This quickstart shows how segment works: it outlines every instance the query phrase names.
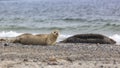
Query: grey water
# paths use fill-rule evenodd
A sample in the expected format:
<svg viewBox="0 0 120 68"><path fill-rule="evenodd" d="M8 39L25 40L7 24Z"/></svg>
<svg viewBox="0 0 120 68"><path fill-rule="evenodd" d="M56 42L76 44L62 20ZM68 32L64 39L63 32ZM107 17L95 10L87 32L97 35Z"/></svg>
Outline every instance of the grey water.
<svg viewBox="0 0 120 68"><path fill-rule="evenodd" d="M107 35L116 34L120 34L120 0L0 0L0 31L9 31L22 32L39 33L43 33L48 32L52 30L56 29L60 30L61 34L69 34L67 35L82 33L98 33Z"/></svg>

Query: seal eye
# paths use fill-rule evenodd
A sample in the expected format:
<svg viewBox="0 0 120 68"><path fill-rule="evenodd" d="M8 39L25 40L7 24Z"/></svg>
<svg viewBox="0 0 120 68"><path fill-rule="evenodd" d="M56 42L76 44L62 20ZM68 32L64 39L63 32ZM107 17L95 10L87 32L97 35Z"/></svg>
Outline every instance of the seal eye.
<svg viewBox="0 0 120 68"><path fill-rule="evenodd" d="M54 31L56 32L52 32L56 35L58 35L58 32Z"/></svg>

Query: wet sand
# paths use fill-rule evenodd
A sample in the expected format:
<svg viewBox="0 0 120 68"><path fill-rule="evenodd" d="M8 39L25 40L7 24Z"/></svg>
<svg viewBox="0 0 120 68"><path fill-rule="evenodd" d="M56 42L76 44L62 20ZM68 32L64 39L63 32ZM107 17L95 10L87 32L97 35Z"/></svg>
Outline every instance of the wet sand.
<svg viewBox="0 0 120 68"><path fill-rule="evenodd" d="M27 45L8 43L0 43L0 68L119 68L120 64L120 45L102 44L91 44L75 43L77 44L69 43L66 44L62 43L58 43L57 45L53 46L34 45Z"/></svg>

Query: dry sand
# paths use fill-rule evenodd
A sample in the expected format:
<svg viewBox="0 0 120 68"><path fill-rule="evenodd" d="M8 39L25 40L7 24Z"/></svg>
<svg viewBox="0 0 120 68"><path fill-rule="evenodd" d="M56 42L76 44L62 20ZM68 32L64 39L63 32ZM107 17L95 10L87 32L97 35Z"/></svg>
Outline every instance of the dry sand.
<svg viewBox="0 0 120 68"><path fill-rule="evenodd" d="M58 43L58 44L54 46L50 46L34 45L24 45L20 44L6 43L0 43L0 68L120 68L120 45L101 44L88 44L76 43L78 44L68 43L69 44Z"/></svg>

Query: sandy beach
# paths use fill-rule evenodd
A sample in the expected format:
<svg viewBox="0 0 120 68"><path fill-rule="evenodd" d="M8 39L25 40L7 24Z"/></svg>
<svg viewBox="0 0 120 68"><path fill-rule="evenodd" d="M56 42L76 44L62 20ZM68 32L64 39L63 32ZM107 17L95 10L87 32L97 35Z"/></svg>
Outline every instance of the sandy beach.
<svg viewBox="0 0 120 68"><path fill-rule="evenodd" d="M120 68L120 0L0 0L0 68ZM20 37L21 34L25 34L26 33L30 33L27 37ZM59 30L59 34L58 32L52 32L56 35L48 35L54 30ZM56 42L60 42L53 46L46 46L46 44L50 45L55 43ZM36 43L39 44L45 44L45 46L43 45L36 45ZM22 45L24 44L35 44L33 45ZM55 41L50 43L49 41ZM34 36L30 35L31 34L35 35ZM101 43L99 44L95 44L96 43ZM69 38L68 40L65 39ZM65 42L61 42L64 41L65 40ZM42 35L45 34L44 36ZM103 35L105 36L100 36ZM7 43L10 42L12 43ZM21 43L23 44L18 44Z"/></svg>
<svg viewBox="0 0 120 68"><path fill-rule="evenodd" d="M69 43L65 44L63 43L59 43L54 46L50 46L34 45L24 45L20 44L6 43L0 43L0 68L119 68L120 64L120 47L119 45L101 44L91 44L75 43L77 44Z"/></svg>

